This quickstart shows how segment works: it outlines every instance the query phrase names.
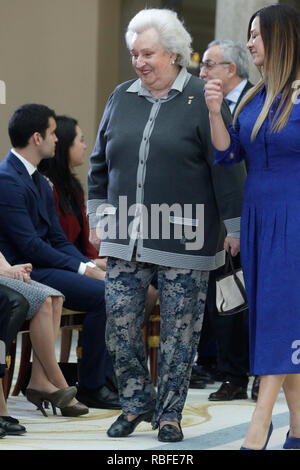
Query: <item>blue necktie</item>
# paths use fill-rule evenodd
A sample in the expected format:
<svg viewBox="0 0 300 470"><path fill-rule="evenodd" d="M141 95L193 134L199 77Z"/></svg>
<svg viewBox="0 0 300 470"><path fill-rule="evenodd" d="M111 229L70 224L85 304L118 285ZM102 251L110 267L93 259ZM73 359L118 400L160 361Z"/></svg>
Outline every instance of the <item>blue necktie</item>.
<svg viewBox="0 0 300 470"><path fill-rule="evenodd" d="M40 191L40 185L39 174L37 170L36 169L32 175L32 179L38 190Z"/></svg>

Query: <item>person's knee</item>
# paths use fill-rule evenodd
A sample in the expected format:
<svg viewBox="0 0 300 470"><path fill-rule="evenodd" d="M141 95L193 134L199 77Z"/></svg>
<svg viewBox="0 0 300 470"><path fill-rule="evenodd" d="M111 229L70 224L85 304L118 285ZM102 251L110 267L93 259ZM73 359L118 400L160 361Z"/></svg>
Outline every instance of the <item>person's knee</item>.
<svg viewBox="0 0 300 470"><path fill-rule="evenodd" d="M51 297L47 297L43 302L40 307L37 313L42 312L44 316L45 315L52 315L53 313L53 304L52 299Z"/></svg>
<svg viewBox="0 0 300 470"><path fill-rule="evenodd" d="M62 309L64 301L63 297L59 296L57 296L52 298L52 304L55 309L60 310Z"/></svg>

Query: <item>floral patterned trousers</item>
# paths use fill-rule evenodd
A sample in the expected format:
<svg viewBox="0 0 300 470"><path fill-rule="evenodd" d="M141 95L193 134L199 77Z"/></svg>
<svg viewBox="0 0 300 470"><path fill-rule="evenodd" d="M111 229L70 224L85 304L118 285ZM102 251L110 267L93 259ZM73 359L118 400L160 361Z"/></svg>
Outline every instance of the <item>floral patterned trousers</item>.
<svg viewBox="0 0 300 470"><path fill-rule="evenodd" d="M188 390L191 371L200 337L207 290L209 273L204 271L165 267L147 263L110 258L107 263L106 284L106 308L107 314L106 341L108 350L112 358L117 379L121 405L124 414L139 414L153 410L152 426L155 430L161 421L181 421L182 413ZM157 272L161 324L158 357L158 371L157 392L152 384L147 365L142 329L147 291L152 278Z"/></svg>

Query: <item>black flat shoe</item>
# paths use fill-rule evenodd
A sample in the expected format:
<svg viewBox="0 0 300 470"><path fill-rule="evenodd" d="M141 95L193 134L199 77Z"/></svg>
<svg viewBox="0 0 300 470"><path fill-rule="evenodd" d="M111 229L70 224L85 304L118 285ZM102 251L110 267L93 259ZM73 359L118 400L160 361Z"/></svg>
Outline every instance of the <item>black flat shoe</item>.
<svg viewBox="0 0 300 470"><path fill-rule="evenodd" d="M26 428L23 426L19 424L18 420L9 416L1 416L0 419L0 430L4 431L4 435L21 435L25 433L26 433Z"/></svg>
<svg viewBox="0 0 300 470"><path fill-rule="evenodd" d="M200 380L205 382L207 384L212 384L216 381L215 380L211 373L202 366L199 366L193 365L192 369L191 378L190 382L196 381L196 382Z"/></svg>
<svg viewBox="0 0 300 470"><path fill-rule="evenodd" d="M213 401L230 401L236 399L246 399L248 398L247 391L247 386L241 386L228 381L224 382L223 382L219 389L215 392L210 394L208 398L208 400Z"/></svg>
<svg viewBox="0 0 300 470"><path fill-rule="evenodd" d="M0 439L5 437L6 436L6 432L1 428L0 429Z"/></svg>
<svg viewBox="0 0 300 470"><path fill-rule="evenodd" d="M76 397L78 401L90 408L105 409L121 409L121 407L118 394L112 391L105 385L99 388L94 390L86 389L82 387L79 387Z"/></svg>
<svg viewBox="0 0 300 470"><path fill-rule="evenodd" d="M198 374L193 371L192 372L190 380L189 387L189 388L194 389L202 389L206 388L206 384L209 382L207 382Z"/></svg>
<svg viewBox="0 0 300 470"><path fill-rule="evenodd" d="M109 437L126 437L132 433L141 421L150 422L154 411L149 411L144 413L143 413L138 416L133 420L129 422L127 419L126 415L122 413L117 419L111 426L107 432Z"/></svg>
<svg viewBox="0 0 300 470"><path fill-rule="evenodd" d="M184 436L183 435L182 430L180 424L179 425L180 429L179 429L174 425L169 424L165 424L162 428L159 429L158 438L159 441L164 442L177 442L182 441Z"/></svg>

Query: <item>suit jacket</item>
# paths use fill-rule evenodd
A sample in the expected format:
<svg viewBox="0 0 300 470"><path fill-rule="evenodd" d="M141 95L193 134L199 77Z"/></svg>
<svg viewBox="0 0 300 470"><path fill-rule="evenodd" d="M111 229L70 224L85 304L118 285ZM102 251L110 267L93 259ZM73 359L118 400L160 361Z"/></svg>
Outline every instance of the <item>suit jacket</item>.
<svg viewBox="0 0 300 470"><path fill-rule="evenodd" d="M13 153L9 152L6 158L0 165L0 250L11 264L15 264L28 262L32 263L34 268L54 268L78 272L80 262L86 262L90 260L82 255L73 244L69 242L60 226L55 207L52 191L46 179L40 174L40 193L24 165Z"/></svg>
<svg viewBox="0 0 300 470"><path fill-rule="evenodd" d="M246 93L253 87L253 85L248 79L247 82L239 97L235 107L232 113L234 115L237 108L240 102L245 94Z"/></svg>
<svg viewBox="0 0 300 470"><path fill-rule="evenodd" d="M90 259L94 259L98 257L98 253L97 252L89 241L89 228L86 213L85 204L80 209L82 220L82 226L74 213L67 214L63 214L60 208L59 203L58 195L55 187L53 184L53 192L56 209L59 218L60 224L69 241L74 244L79 236L80 247L80 251L86 256Z"/></svg>

